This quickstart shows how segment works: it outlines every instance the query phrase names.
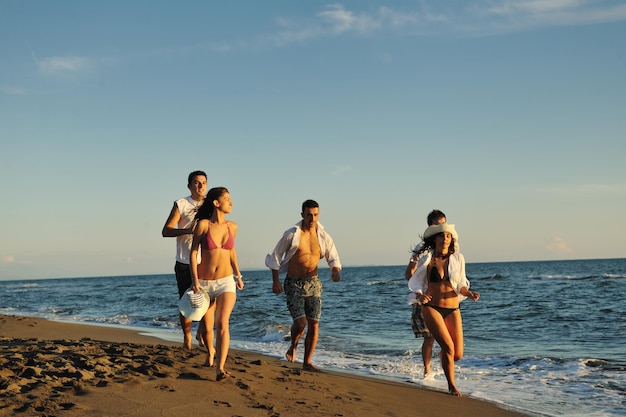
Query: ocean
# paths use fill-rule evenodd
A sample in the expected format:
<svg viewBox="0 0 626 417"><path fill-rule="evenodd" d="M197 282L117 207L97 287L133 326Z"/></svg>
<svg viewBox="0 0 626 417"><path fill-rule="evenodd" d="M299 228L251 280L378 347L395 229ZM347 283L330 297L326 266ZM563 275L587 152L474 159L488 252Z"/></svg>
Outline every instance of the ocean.
<svg viewBox="0 0 626 417"><path fill-rule="evenodd" d="M479 302L465 301L461 304L465 337L465 357L455 365L457 386L464 395L489 401L532 416L589 416L602 417L626 415L626 328L624 301L626 297L626 259L485 263L467 263L466 270L472 289L482 294ZM424 380L420 348L422 340L413 336L410 322L411 308L406 302L408 291L403 275L405 266L344 267L341 282L331 282L329 269L319 270L323 286L323 312L320 324L320 337L313 361L318 367L444 390L448 387L436 355L432 374ZM177 313L177 291L173 274L153 275L0 281L0 313L38 317L54 320L130 328L171 341L182 340ZM245 287L240 293L231 319L231 347L282 358L287 349L291 321L282 295L273 295L270 270L243 271ZM301 361L304 349L301 342L296 361Z"/></svg>

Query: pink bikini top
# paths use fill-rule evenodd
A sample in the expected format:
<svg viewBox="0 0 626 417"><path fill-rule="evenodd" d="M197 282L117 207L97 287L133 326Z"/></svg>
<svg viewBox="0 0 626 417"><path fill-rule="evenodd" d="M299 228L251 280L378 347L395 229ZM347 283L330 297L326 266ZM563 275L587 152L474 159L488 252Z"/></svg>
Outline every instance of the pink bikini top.
<svg viewBox="0 0 626 417"><path fill-rule="evenodd" d="M203 242L203 246L204 246L210 250L215 249L221 249L230 250L234 248L235 240L233 235L228 225L227 225L229 236L226 242L220 247L216 245L216 244L210 235L209 231L205 234Z"/></svg>

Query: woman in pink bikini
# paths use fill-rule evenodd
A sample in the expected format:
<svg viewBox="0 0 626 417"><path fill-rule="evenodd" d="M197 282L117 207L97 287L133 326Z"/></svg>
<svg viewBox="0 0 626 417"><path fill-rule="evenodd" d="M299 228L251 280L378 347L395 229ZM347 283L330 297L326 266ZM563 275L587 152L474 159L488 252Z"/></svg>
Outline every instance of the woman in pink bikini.
<svg viewBox="0 0 626 417"><path fill-rule="evenodd" d="M479 300L480 294L469 290L470 283L465 274L465 261L463 255L455 250L455 241L459 240L453 224L442 223L428 227L423 236L424 244L417 254L417 268L409 281L409 288L415 295L416 300L422 305L422 312L425 324L440 346L442 366L447 380L449 393L456 396L462 396L455 385L454 376L454 362L460 360L463 355L463 331L461 315L459 307L461 301L466 298L470 298L475 301Z"/></svg>
<svg viewBox="0 0 626 417"><path fill-rule="evenodd" d="M217 357L216 372L216 380L219 381L231 375L224 369L230 342L229 322L230 316L236 302L236 289L242 290L244 286L238 265L235 247L235 239L237 232L237 224L225 219L225 215L230 213L232 209L232 201L228 190L224 187L217 187L209 190L203 204L198 210L197 217L198 223L193 236L190 259L197 260L197 253L200 248L201 262L191 262L190 267L192 279L192 289L196 292L204 291L208 296L211 304L209 309L202 319L204 326L207 351L207 366L214 366ZM216 329L215 346L213 348L213 328L214 324Z"/></svg>

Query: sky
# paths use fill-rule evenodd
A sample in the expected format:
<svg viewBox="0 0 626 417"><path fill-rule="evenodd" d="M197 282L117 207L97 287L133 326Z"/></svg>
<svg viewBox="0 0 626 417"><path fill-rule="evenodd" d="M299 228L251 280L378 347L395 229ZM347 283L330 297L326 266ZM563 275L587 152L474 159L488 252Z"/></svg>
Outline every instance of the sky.
<svg viewBox="0 0 626 417"><path fill-rule="evenodd" d="M301 203L310 197L320 203L320 221L335 240L343 266L404 265L426 227L426 215L433 209L442 209L458 231L461 250L468 263L482 262L626 258L626 217L626 2L605 0L355 1L69 1L0 0L0 280L159 274L173 273L175 241L160 234L174 200L189 195L186 184L189 171L206 170L209 186L228 186L235 207L227 218L238 223L237 252L241 269L265 269L264 260L284 231L300 219Z"/></svg>

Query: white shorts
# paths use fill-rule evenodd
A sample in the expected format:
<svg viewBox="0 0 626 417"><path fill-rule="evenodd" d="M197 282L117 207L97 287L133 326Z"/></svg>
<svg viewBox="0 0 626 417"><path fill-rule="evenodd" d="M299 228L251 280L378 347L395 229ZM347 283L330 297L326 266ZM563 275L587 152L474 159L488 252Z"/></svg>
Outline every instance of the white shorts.
<svg viewBox="0 0 626 417"><path fill-rule="evenodd" d="M231 292L236 294L236 286L233 275L229 275L229 276L215 280L199 280L200 287L206 291L212 303L218 296L224 293Z"/></svg>

